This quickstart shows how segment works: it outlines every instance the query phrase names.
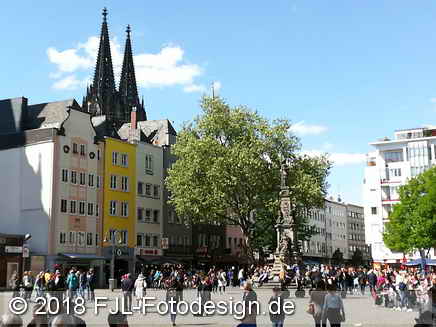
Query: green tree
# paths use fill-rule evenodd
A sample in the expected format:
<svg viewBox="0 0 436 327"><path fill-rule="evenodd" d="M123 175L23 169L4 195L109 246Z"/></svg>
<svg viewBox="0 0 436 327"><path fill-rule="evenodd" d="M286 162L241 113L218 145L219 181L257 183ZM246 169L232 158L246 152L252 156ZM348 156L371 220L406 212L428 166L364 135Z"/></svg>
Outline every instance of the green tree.
<svg viewBox="0 0 436 327"><path fill-rule="evenodd" d="M329 164L325 158L315 158L301 157L297 154L300 148L299 139L289 132L290 124L287 120L268 121L256 113L243 106L231 107L220 98L204 97L201 102L203 112L191 123L186 125L178 135L177 142L173 149L177 159L170 170L166 182L171 194L170 202L174 205L178 214L184 217L188 223L212 223L231 224L239 226L245 238L245 252L252 259L254 248L266 244L260 239L265 236L264 241L270 244L274 239L274 225L277 218L278 206L278 194L280 186L280 169L282 161L287 158L294 158L294 167L289 175L289 182L299 184L290 186L293 192L302 192L307 197L315 195L321 198L324 194ZM312 177L306 176L305 171Z"/></svg>
<svg viewBox="0 0 436 327"><path fill-rule="evenodd" d="M389 221L385 224L384 241L387 246L393 251L408 253L416 251L420 252L422 258L424 258L427 251L435 245L436 241L436 167L434 167L412 179L405 185L399 188L400 199L400 203L394 205L393 210L389 216Z"/></svg>

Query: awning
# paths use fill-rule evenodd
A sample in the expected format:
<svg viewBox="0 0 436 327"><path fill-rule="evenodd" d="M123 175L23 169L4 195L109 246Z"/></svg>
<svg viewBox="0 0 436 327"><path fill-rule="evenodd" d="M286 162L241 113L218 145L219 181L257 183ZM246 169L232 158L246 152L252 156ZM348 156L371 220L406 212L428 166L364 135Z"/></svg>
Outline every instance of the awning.
<svg viewBox="0 0 436 327"><path fill-rule="evenodd" d="M179 260L168 258L163 257L143 256L137 256L137 258L145 264L150 265L163 265L167 264L172 265L176 265L183 264L183 262Z"/></svg>
<svg viewBox="0 0 436 327"><path fill-rule="evenodd" d="M420 258L420 259L410 261L404 264L404 265L409 266L417 266L422 264L423 262L424 264L425 265L432 266L436 266L436 260L434 259L424 259Z"/></svg>
<svg viewBox="0 0 436 327"><path fill-rule="evenodd" d="M94 254L85 254L67 253L59 253L59 255L70 259L79 260L104 260L108 259L103 256L99 256Z"/></svg>

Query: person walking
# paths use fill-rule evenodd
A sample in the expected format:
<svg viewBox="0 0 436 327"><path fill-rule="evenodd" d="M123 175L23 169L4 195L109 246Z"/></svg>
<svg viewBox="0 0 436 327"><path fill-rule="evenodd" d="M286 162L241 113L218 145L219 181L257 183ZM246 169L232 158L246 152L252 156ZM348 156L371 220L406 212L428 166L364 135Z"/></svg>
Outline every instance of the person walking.
<svg viewBox="0 0 436 327"><path fill-rule="evenodd" d="M315 289L310 292L310 296L309 305L311 308L310 310L313 317L315 323L315 327L326 327L326 321L322 320L322 316L325 296L326 296L326 285L323 280L319 280L315 285Z"/></svg>
<svg viewBox="0 0 436 327"><path fill-rule="evenodd" d="M281 297L281 288L279 287L274 287L273 290L273 294L269 300L269 304L270 312L269 311L270 320L272 323L272 327L283 327L284 325L285 316L284 307L284 303L285 299Z"/></svg>
<svg viewBox="0 0 436 327"><path fill-rule="evenodd" d="M177 306L178 302L183 300L182 291L183 287L177 279L177 278L173 276L173 277L170 278L166 292L166 301L168 304L172 326L176 326Z"/></svg>
<svg viewBox="0 0 436 327"><path fill-rule="evenodd" d="M74 269L71 269L66 281L68 292L68 296L70 301L72 301L75 299L79 285L79 279Z"/></svg>
<svg viewBox="0 0 436 327"><path fill-rule="evenodd" d="M92 267L88 272L86 277L87 289L87 299L91 301L94 301L95 297L96 277L94 273L94 269Z"/></svg>
<svg viewBox="0 0 436 327"><path fill-rule="evenodd" d="M255 291L253 290L251 282L247 281L244 285L244 291L242 301L244 304L245 312L241 324L237 325L240 327L257 327L257 313L258 309L257 295Z"/></svg>
<svg viewBox="0 0 436 327"><path fill-rule="evenodd" d="M44 296L45 282L44 276L44 272L42 270L36 277L34 287L36 292L36 296L37 298L42 297Z"/></svg>
<svg viewBox="0 0 436 327"><path fill-rule="evenodd" d="M331 284L328 288L328 292L324 300L323 310L322 317L322 321L328 320L331 327L340 327L341 323L345 321L345 312L343 302L341 297L336 292L336 287Z"/></svg>
<svg viewBox="0 0 436 327"><path fill-rule="evenodd" d="M220 294L224 294L226 289L227 283L226 277L226 273L222 270L221 269L218 273L218 289Z"/></svg>
<svg viewBox="0 0 436 327"><path fill-rule="evenodd" d="M143 274L141 273L140 273L137 278L135 282L134 287L137 304L139 306L143 304L144 298L146 294L147 283L145 278Z"/></svg>
<svg viewBox="0 0 436 327"><path fill-rule="evenodd" d="M134 282L131 277L131 273L128 273L125 279L123 279L121 283L121 287L123 294L123 302L125 311L131 311L132 305L132 294L134 287Z"/></svg>
<svg viewBox="0 0 436 327"><path fill-rule="evenodd" d="M12 291L12 298L19 297L20 287L20 280L19 280L17 272L14 272L11 276L10 280L9 281L9 286Z"/></svg>

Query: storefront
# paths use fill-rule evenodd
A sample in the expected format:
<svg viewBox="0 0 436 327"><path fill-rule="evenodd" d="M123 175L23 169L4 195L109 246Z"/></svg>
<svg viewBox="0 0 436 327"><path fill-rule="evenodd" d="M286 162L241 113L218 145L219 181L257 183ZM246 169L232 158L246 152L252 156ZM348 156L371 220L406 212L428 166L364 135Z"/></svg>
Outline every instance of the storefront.
<svg viewBox="0 0 436 327"><path fill-rule="evenodd" d="M104 279L104 266L106 258L105 257L92 254L63 253L59 253L58 257L56 259L56 267L65 273L66 273L73 267L79 270L86 271L92 268L94 269L94 273L97 278L97 285L102 288L106 283Z"/></svg>
<svg viewBox="0 0 436 327"><path fill-rule="evenodd" d="M24 235L0 234L0 288L8 288L9 284L8 282L13 274L16 273L22 276L23 264L23 247Z"/></svg>

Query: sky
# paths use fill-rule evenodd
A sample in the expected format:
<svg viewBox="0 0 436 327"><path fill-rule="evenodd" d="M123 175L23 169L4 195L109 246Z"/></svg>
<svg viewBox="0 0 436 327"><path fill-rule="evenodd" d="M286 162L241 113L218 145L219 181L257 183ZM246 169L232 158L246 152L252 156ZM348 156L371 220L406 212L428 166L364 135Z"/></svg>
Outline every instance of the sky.
<svg viewBox="0 0 436 327"><path fill-rule="evenodd" d="M149 119L169 118L178 129L200 113L199 102L201 95L210 93L211 85L231 105L246 105L269 119L287 118L294 124L292 131L301 138L302 151L309 154L329 153L334 166L329 177L329 194L351 203L362 204L362 185L366 153L372 149L367 143L392 134L395 130L436 124L436 1L333 0L215 1L139 1L29 1L0 1L0 77L0 99L26 96L31 104L73 98L81 102L88 81L92 78L101 24L101 9L106 6L108 10L108 20L116 80L119 76L127 23L132 27L132 41L139 91L144 98Z"/></svg>

